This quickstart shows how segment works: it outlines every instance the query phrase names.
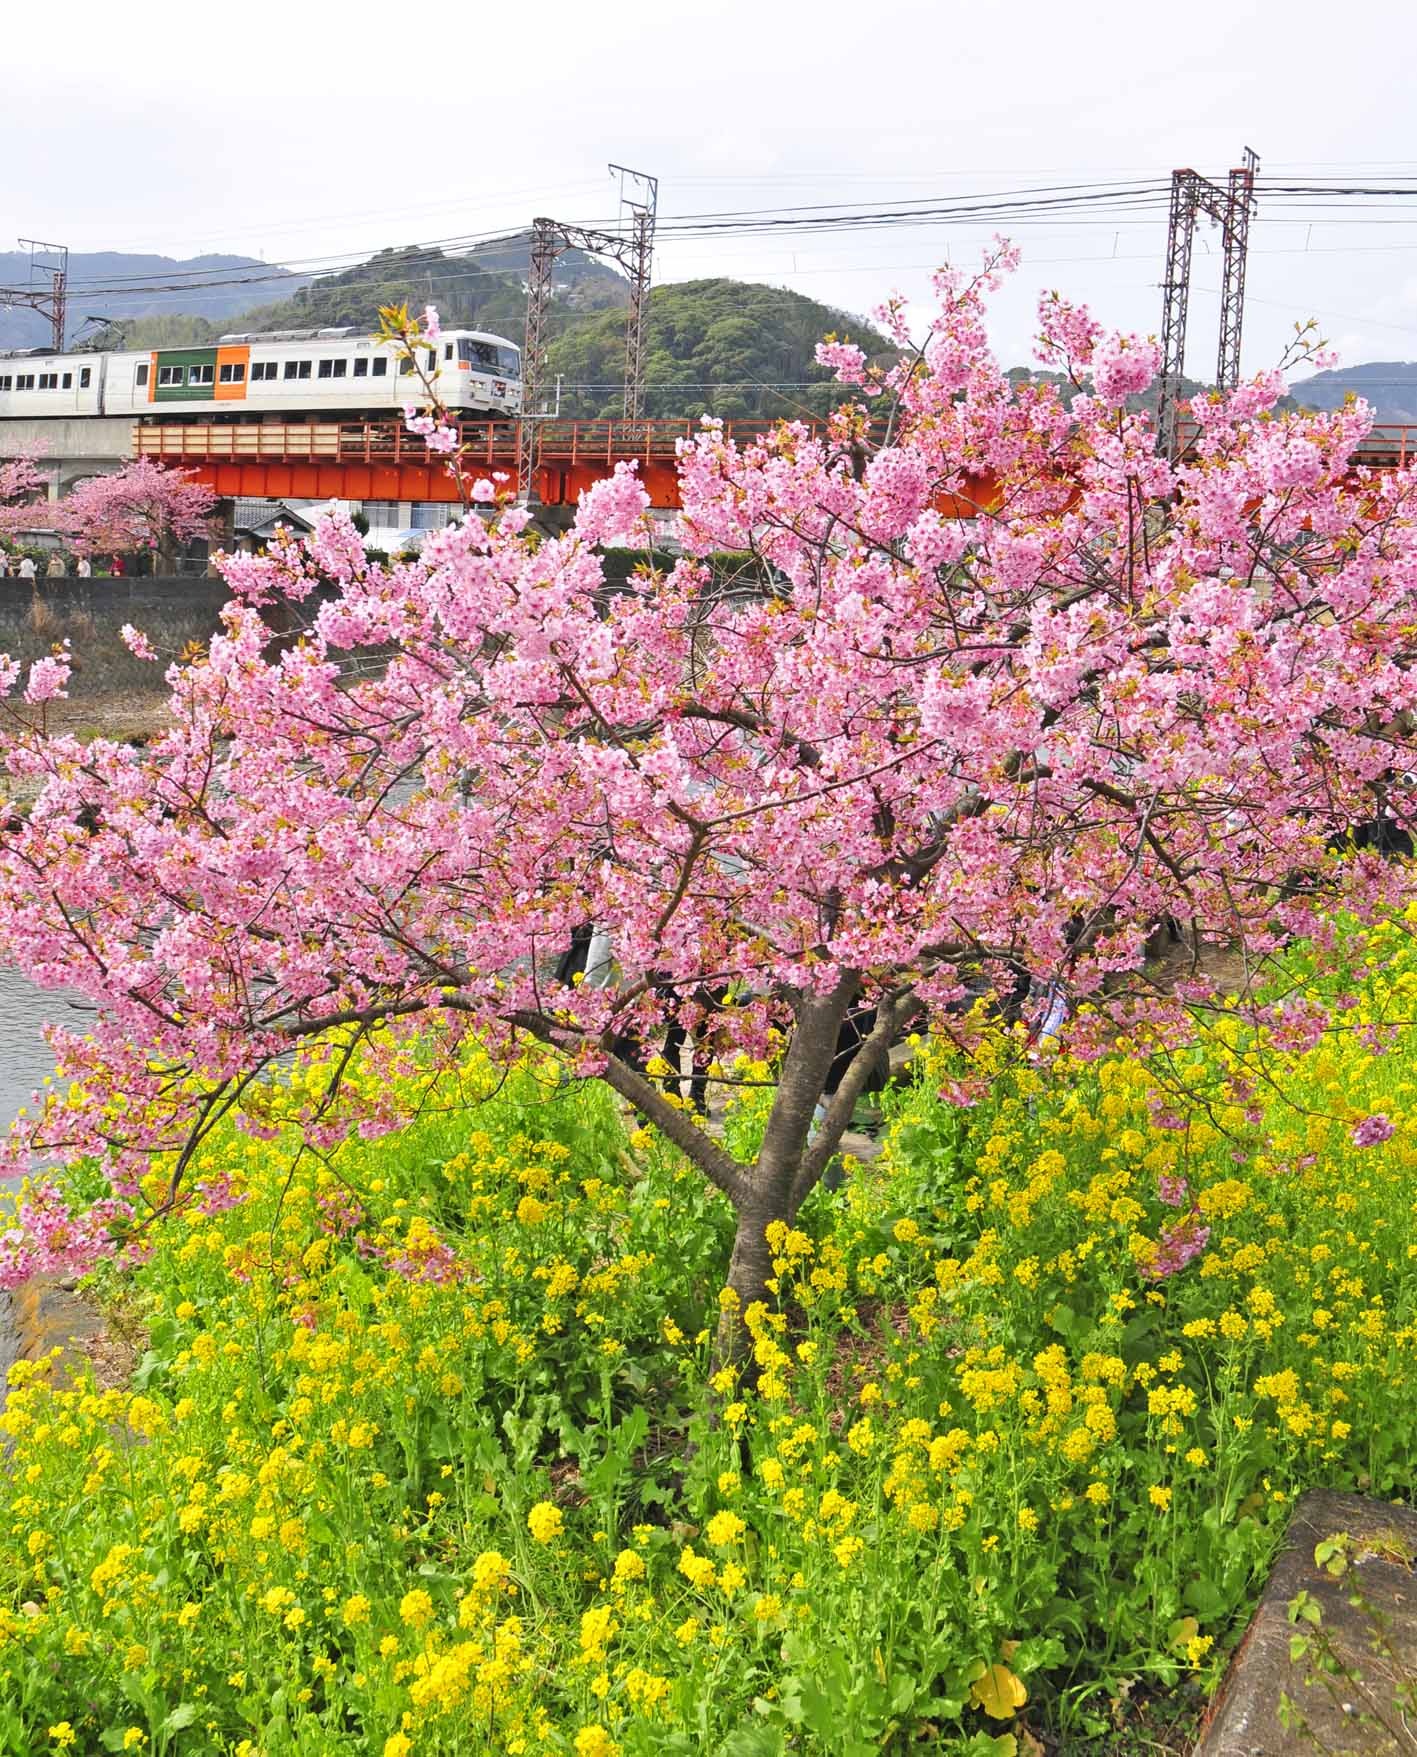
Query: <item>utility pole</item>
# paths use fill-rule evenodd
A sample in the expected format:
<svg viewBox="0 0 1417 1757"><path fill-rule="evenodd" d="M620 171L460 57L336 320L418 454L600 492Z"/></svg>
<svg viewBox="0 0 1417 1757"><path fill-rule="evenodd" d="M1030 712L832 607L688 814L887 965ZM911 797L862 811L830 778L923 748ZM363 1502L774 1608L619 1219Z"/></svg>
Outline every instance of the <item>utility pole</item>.
<svg viewBox="0 0 1417 1757"><path fill-rule="evenodd" d="M566 250L573 248L614 261L625 270L631 286L626 332L624 411L628 420L642 415L644 395L644 347L657 207L657 178L612 165L611 172L621 177L621 204L630 214L629 234L604 232L542 217L534 219L530 238L526 325L522 364L522 410L518 436L518 496L524 503L531 498L541 415L536 405L545 378L550 309L555 263ZM640 193L626 194L627 178Z"/></svg>
<svg viewBox="0 0 1417 1757"><path fill-rule="evenodd" d="M627 420L639 419L644 414L644 352L657 208L657 178L611 163L609 172L620 179L620 204L622 223L627 210L631 221L631 248L628 269L630 280L630 303L627 315L624 394L624 415Z"/></svg>
<svg viewBox="0 0 1417 1757"><path fill-rule="evenodd" d="M29 285L24 288L0 288L0 308L26 307L50 318L53 352L62 352L66 328L68 247L21 238L17 243L30 252ZM36 285L36 272L49 274L50 282L48 289ZM57 264L40 263L37 259L41 254L59 258Z"/></svg>
<svg viewBox="0 0 1417 1757"><path fill-rule="evenodd" d="M1162 365L1157 424L1163 449L1172 456L1178 448L1176 405L1184 366L1193 243L1197 216L1202 213L1221 226L1223 259L1217 373L1217 387L1226 392L1239 383L1249 225L1255 209L1254 186L1260 160L1253 149L1245 148L1242 166L1230 170L1225 188L1187 167L1172 172L1166 267L1163 285Z"/></svg>

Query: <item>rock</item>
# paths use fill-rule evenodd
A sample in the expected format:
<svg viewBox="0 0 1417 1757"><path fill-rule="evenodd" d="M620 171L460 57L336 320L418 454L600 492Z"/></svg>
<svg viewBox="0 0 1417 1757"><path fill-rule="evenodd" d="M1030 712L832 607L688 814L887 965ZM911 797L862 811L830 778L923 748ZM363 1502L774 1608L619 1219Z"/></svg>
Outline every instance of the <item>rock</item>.
<svg viewBox="0 0 1417 1757"><path fill-rule="evenodd" d="M1392 1702L1399 1683L1417 1684L1417 1511L1346 1494L1315 1490L1300 1499L1261 1601L1232 1663L1194 1757L1394 1757L1417 1750L1417 1738L1398 1743L1378 1726L1361 1724L1365 1691L1392 1724L1402 1725ZM1306 1662L1291 1663L1288 1604L1303 1590L1316 1600L1338 1657L1363 1680L1363 1689L1334 1680L1340 1700L1334 1701L1321 1681L1305 1687ZM1352 1540L1348 1573L1336 1580L1314 1562L1314 1546L1341 1532ZM1392 1656L1374 1652L1375 1622L1348 1602L1355 1590L1385 1619ZM1298 1704L1313 1730L1286 1730L1280 1719L1280 1698L1285 1693Z"/></svg>

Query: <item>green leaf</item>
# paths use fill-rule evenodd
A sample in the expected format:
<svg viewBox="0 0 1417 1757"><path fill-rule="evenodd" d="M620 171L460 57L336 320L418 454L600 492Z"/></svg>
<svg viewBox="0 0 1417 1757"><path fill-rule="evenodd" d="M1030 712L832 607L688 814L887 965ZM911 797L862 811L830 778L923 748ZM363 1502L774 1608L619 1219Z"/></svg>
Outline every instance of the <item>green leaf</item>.
<svg viewBox="0 0 1417 1757"><path fill-rule="evenodd" d="M194 1703L182 1702L172 1709L162 1722L159 1731L163 1736L185 1728L193 1724L197 1718L198 1710Z"/></svg>
<svg viewBox="0 0 1417 1757"><path fill-rule="evenodd" d="M716 1748L715 1757L781 1757L785 1749L783 1731L779 1728L755 1724L746 1724L731 1732Z"/></svg>

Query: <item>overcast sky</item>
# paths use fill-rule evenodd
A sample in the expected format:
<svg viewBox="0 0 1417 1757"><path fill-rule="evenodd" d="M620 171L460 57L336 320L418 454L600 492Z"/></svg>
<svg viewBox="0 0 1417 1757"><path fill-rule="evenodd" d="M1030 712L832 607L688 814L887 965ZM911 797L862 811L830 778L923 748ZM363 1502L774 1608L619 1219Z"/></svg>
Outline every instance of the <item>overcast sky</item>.
<svg viewBox="0 0 1417 1757"><path fill-rule="evenodd" d="M181 257L219 249L301 261L523 225L538 212L591 225L615 218L610 159L658 174L661 216L851 200L866 205L1035 185L1165 176L1179 164L1219 177L1252 144L1268 175L1352 174L1355 183L1417 173L1411 101L1417 7L1381 0L1348 10L1311 1L1197 0L1164 9L1131 0L1005 0L992 6L901 0L670 0L660 7L553 0L512 7L341 8L248 0L235 7L68 5L6 10L0 247L35 233L80 249L158 250ZM1417 201L1258 218L1252 238L1244 365L1271 364L1296 320L1313 314L1347 361L1417 358ZM922 301L934 263L973 258L991 228L934 227L816 237L666 242L656 258L657 280L726 274L784 285L859 314L895 289ZM1051 286L1090 301L1104 321L1153 333L1159 325L1165 217L1013 226L1025 267L996 307L993 334L1006 365L1028 360L1036 295ZM1219 239L1203 226L1197 248L1189 370L1213 371Z"/></svg>

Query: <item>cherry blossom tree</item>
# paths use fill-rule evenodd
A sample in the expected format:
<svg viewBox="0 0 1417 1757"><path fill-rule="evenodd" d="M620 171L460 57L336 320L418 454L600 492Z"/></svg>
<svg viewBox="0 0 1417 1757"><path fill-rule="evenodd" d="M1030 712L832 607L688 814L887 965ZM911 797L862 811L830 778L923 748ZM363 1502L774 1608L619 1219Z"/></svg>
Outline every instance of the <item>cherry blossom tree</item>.
<svg viewBox="0 0 1417 1757"><path fill-rule="evenodd" d="M41 454L36 448L0 464L0 535L9 535L35 520L32 502L46 491L46 480L36 461Z"/></svg>
<svg viewBox="0 0 1417 1757"><path fill-rule="evenodd" d="M287 1097L313 1150L399 1126L398 1083L344 1080L352 1055L394 1068L416 1032L424 1053L454 1056L469 1032L498 1052L549 1045L571 1075L601 1078L681 1149L736 1211L729 1283L743 1302L761 1297L772 1267L765 1226L794 1217L838 1149L856 1100L909 1019L933 1019L969 1051L982 993L1068 995L1081 1055L1121 1025L1179 1037L1210 988L1203 960L1164 991L1148 977L1145 944L1159 920L1259 959L1339 905L1371 913L1407 898L1409 868L1340 846L1345 827L1379 812L1411 814L1417 620L1417 482L1352 469L1367 414L1277 415L1278 373L1195 407L1195 447L1175 465L1158 452L1148 418L1125 407L1156 373L1157 349L1052 296L1041 305L1040 358L1079 390L1066 410L1053 386L1006 379L985 341L985 296L1010 262L1001 250L977 277L941 273L938 312L919 346L890 307L901 360L878 375L844 342L822 354L862 396L817 431L793 422L742 447L711 421L681 450L683 560L606 589L602 546L649 539L645 493L628 467L586 494L566 535L534 543L516 506L433 534L414 563L371 567L349 523L325 518L307 541L222 563L235 598L206 654L171 672L172 727L146 750L46 733L43 702L63 688L62 665L32 675L8 710L5 761L36 800L0 841L0 953L38 983L84 996L95 1009L88 1035L54 1032L64 1071L79 1083L16 1127L10 1154L98 1155L113 1186L108 1205L75 1218L52 1192L33 1195L3 1245L3 1272L85 1263L186 1191L195 1150L225 1116L267 1130L273 1101L258 1077L294 1045L322 1045L326 1078ZM731 1082L734 1051L782 1055L759 1152L740 1161L686 1105L655 1051L672 1023L701 1034ZM586 981L564 976L564 948L592 923L614 952ZM742 553L757 590L722 594L704 557L724 548ZM1311 1009L1249 1002L1250 1016L1290 1036L1323 1028ZM305 633L272 649L262 608L304 605ZM862 1041L841 1078L830 1077L845 1020L857 1016ZM341 658L363 652L388 662L351 678ZM139 1180L157 1158L166 1195Z"/></svg>
<svg viewBox="0 0 1417 1757"><path fill-rule="evenodd" d="M216 494L184 471L163 466L146 458L129 462L117 471L84 479L54 509L56 525L77 552L154 550L170 563L179 544L212 534Z"/></svg>

